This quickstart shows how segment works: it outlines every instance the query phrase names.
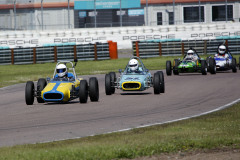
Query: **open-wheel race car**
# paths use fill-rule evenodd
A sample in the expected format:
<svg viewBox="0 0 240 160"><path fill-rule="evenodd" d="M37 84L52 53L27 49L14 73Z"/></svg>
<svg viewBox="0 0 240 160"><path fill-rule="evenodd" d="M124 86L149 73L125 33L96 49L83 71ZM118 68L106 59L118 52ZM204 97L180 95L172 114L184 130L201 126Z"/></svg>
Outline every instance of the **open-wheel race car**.
<svg viewBox="0 0 240 160"><path fill-rule="evenodd" d="M26 83L25 94L25 100L27 105L32 105L34 102L34 97L36 97L38 103L51 102L68 102L77 98L79 98L80 103L86 103L88 99L88 95L89 96L91 101L98 101L99 97L99 90L98 81L96 77L91 77L89 80L89 86L86 80L82 79L83 78L78 79L76 74L75 71L75 67L77 63L77 60L73 60L75 61L75 65L73 65L73 63L69 61L61 61L57 63L52 79L48 78L47 79L41 78L38 80L36 89L35 90L34 83L35 82L29 81ZM68 64L72 65L68 68L67 69L67 64ZM72 71L73 72L68 72L68 71Z"/></svg>
<svg viewBox="0 0 240 160"><path fill-rule="evenodd" d="M201 58L200 57L194 49L190 48L187 52L188 53L184 56L183 60L179 59L174 59L173 64L172 66L171 61L166 61L166 73L168 76L172 75L172 71L174 75L179 75L179 73L191 73L195 72L202 73L202 75L207 75L208 67L211 74L216 74L216 65L214 60L210 59L209 62L209 68L206 61L207 60L205 60Z"/></svg>
<svg viewBox="0 0 240 160"><path fill-rule="evenodd" d="M115 93L115 89L119 89L123 91L143 91L151 87L155 88L154 89L154 94L158 94L166 92L165 91L165 89L164 76L162 71L157 71L153 77L147 68L146 68L140 58L135 56L131 58L130 59L124 71L122 72L121 68L120 71L119 69L120 75L117 79L116 77L116 73L114 72L109 72L111 73L105 75L105 89L106 95L110 95Z"/></svg>
<svg viewBox="0 0 240 160"><path fill-rule="evenodd" d="M216 64L216 70L219 71L223 71L232 70L232 72L236 73L237 71L237 65L238 67L237 63L236 58L235 59L229 50L228 47L227 47L223 44L222 44L218 46L217 54L214 55L214 57L207 57L206 62L207 60L208 68L211 64L211 61L214 61ZM240 62L240 57L239 59L239 64ZM240 70L240 65L239 68Z"/></svg>

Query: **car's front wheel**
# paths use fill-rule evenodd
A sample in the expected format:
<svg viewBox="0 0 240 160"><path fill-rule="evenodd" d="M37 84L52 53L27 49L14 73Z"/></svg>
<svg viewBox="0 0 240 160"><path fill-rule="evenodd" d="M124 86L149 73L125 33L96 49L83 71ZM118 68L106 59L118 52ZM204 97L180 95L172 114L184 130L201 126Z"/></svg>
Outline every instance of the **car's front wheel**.
<svg viewBox="0 0 240 160"><path fill-rule="evenodd" d="M111 94L114 94L115 92L114 82L116 81L116 73L114 72L110 72L109 74L111 78Z"/></svg>
<svg viewBox="0 0 240 160"><path fill-rule="evenodd" d="M80 82L79 95L79 99L80 103L87 103L88 97L88 85L86 80L81 80Z"/></svg>
<svg viewBox="0 0 240 160"><path fill-rule="evenodd" d="M211 74L216 74L216 64L214 59L213 58L209 58L209 70Z"/></svg>
<svg viewBox="0 0 240 160"><path fill-rule="evenodd" d="M237 71L237 63L235 58L233 58L232 61L232 72L236 73Z"/></svg>
<svg viewBox="0 0 240 160"><path fill-rule="evenodd" d="M112 94L111 85L111 78L110 74L106 74L105 77L105 91L106 95L111 95Z"/></svg>
<svg viewBox="0 0 240 160"><path fill-rule="evenodd" d="M41 91L46 87L47 83L46 79L42 78L40 78L37 83L37 93L39 94L37 98L37 102L40 103L44 103L45 102L41 97Z"/></svg>
<svg viewBox="0 0 240 160"><path fill-rule="evenodd" d="M99 100L99 88L98 81L96 77L91 77L89 80L89 96L91 101L95 102Z"/></svg>
<svg viewBox="0 0 240 160"><path fill-rule="evenodd" d="M166 72L167 76L171 76L172 74L172 70L171 61L166 61Z"/></svg>
<svg viewBox="0 0 240 160"><path fill-rule="evenodd" d="M164 75L162 71L158 71L157 73L159 74L160 78L160 93L165 93L165 88Z"/></svg>
<svg viewBox="0 0 240 160"><path fill-rule="evenodd" d="M28 81L26 84L25 91L25 100L27 105L32 105L34 101L34 83L32 81Z"/></svg>
<svg viewBox="0 0 240 160"><path fill-rule="evenodd" d="M202 75L207 75L207 65L205 60L202 60L201 63L201 71Z"/></svg>
<svg viewBox="0 0 240 160"><path fill-rule="evenodd" d="M178 59L174 59L174 63L173 70L174 75L179 75L178 67L179 61Z"/></svg>
<svg viewBox="0 0 240 160"><path fill-rule="evenodd" d="M153 82L154 94L160 94L161 92L160 77L160 75L157 71L155 74L154 72Z"/></svg>

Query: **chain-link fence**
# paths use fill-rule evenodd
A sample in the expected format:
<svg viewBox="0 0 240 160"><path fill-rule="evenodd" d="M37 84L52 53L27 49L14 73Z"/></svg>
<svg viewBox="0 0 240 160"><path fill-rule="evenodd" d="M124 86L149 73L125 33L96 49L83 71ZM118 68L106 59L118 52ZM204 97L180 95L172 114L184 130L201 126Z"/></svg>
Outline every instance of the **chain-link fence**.
<svg viewBox="0 0 240 160"><path fill-rule="evenodd" d="M50 30L63 29L84 28L107 27L137 26L142 26L146 25L150 26L167 25L174 25L194 23L213 23L234 21L239 22L239 11L237 11L239 4L232 1L228 3L223 2L214 4L215 3L210 4L206 2L197 3L196 1L193 8L187 3L170 3L162 5L160 0L158 4L153 4L147 1L141 1L140 7L136 8L121 8L105 9L109 6L103 9L75 9L75 0L1 0L0 3L0 26L0 30ZM107 0L90 0L96 3L101 1L108 2ZM125 0L110 0L112 1L120 3Z"/></svg>

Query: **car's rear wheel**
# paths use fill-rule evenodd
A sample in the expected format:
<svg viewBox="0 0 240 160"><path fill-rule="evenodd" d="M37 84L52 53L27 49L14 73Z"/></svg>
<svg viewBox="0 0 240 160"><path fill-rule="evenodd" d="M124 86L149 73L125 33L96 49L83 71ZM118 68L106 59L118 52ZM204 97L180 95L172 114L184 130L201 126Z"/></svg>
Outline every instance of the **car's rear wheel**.
<svg viewBox="0 0 240 160"><path fill-rule="evenodd" d="M165 93L165 88L164 75L162 71L158 71L157 73L159 74L160 78L160 93Z"/></svg>
<svg viewBox="0 0 240 160"><path fill-rule="evenodd" d="M161 90L160 79L160 75L157 71L155 74L154 72L153 82L154 94L160 94Z"/></svg>
<svg viewBox="0 0 240 160"><path fill-rule="evenodd" d="M240 69L240 56L239 58L239 71Z"/></svg>
<svg viewBox="0 0 240 160"><path fill-rule="evenodd" d="M206 58L207 68L207 72L211 72L210 71L209 59L212 57L208 57Z"/></svg>
<svg viewBox="0 0 240 160"><path fill-rule="evenodd" d="M216 64L214 59L213 58L209 58L209 68L208 68L211 74L216 74Z"/></svg>
<svg viewBox="0 0 240 160"><path fill-rule="evenodd" d="M201 71L202 75L207 75L207 65L205 60L202 60L201 63Z"/></svg>
<svg viewBox="0 0 240 160"><path fill-rule="evenodd" d="M111 78L111 94L114 94L115 92L114 82L116 81L116 73L114 72L110 72L109 74Z"/></svg>
<svg viewBox="0 0 240 160"><path fill-rule="evenodd" d="M44 103L45 102L41 97L41 91L46 87L47 83L46 79L42 78L40 78L37 83L37 93L39 94L37 98L37 102L40 103Z"/></svg>
<svg viewBox="0 0 240 160"><path fill-rule="evenodd" d="M106 74L105 77L105 91L106 95L111 95L112 94L111 85L111 78L110 74Z"/></svg>
<svg viewBox="0 0 240 160"><path fill-rule="evenodd" d="M87 103L88 97L88 85L86 80L81 80L80 82L79 95L79 99L80 103Z"/></svg>
<svg viewBox="0 0 240 160"><path fill-rule="evenodd" d="M237 71L237 65L236 58L233 58L232 61L232 72L236 73Z"/></svg>
<svg viewBox="0 0 240 160"><path fill-rule="evenodd" d="M178 68L179 60L178 59L174 59L174 63L173 74L175 75L179 75Z"/></svg>
<svg viewBox="0 0 240 160"><path fill-rule="evenodd" d="M34 83L32 81L28 81L26 84L25 91L25 100L27 105L32 105L34 101Z"/></svg>
<svg viewBox="0 0 240 160"><path fill-rule="evenodd" d="M89 96L91 101L95 102L99 100L99 88L98 81L96 77L91 77L89 80Z"/></svg>
<svg viewBox="0 0 240 160"><path fill-rule="evenodd" d="M171 76L172 74L172 70L171 61L166 61L166 72L167 76Z"/></svg>

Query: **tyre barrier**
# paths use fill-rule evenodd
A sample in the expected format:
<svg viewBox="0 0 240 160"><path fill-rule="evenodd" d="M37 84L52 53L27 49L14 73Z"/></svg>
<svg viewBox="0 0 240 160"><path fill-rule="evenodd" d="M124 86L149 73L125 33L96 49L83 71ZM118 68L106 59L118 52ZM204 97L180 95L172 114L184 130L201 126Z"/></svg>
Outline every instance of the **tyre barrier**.
<svg viewBox="0 0 240 160"><path fill-rule="evenodd" d="M215 54L219 45L220 44L225 43L228 47L231 53L234 54L239 54L240 52L240 36L239 36L235 38L224 37L220 37L217 39L202 39L196 40L184 39L186 40L180 39L175 39L157 40L137 41L133 41L132 43L132 47L134 55L140 57L145 58L149 57L168 56L180 55L184 55L186 52L190 47L194 48L197 52L199 54Z"/></svg>
<svg viewBox="0 0 240 160"><path fill-rule="evenodd" d="M76 58L79 60L97 60L114 59L118 58L117 55L117 46L116 42L109 41L108 43L83 44L77 45L70 45L72 44L67 45L51 46L51 43L49 46L37 47L31 48L33 47L25 48L17 48L11 49L7 47L0 47L0 65L13 64L32 64L39 63L52 62L56 62L59 60L72 60Z"/></svg>

